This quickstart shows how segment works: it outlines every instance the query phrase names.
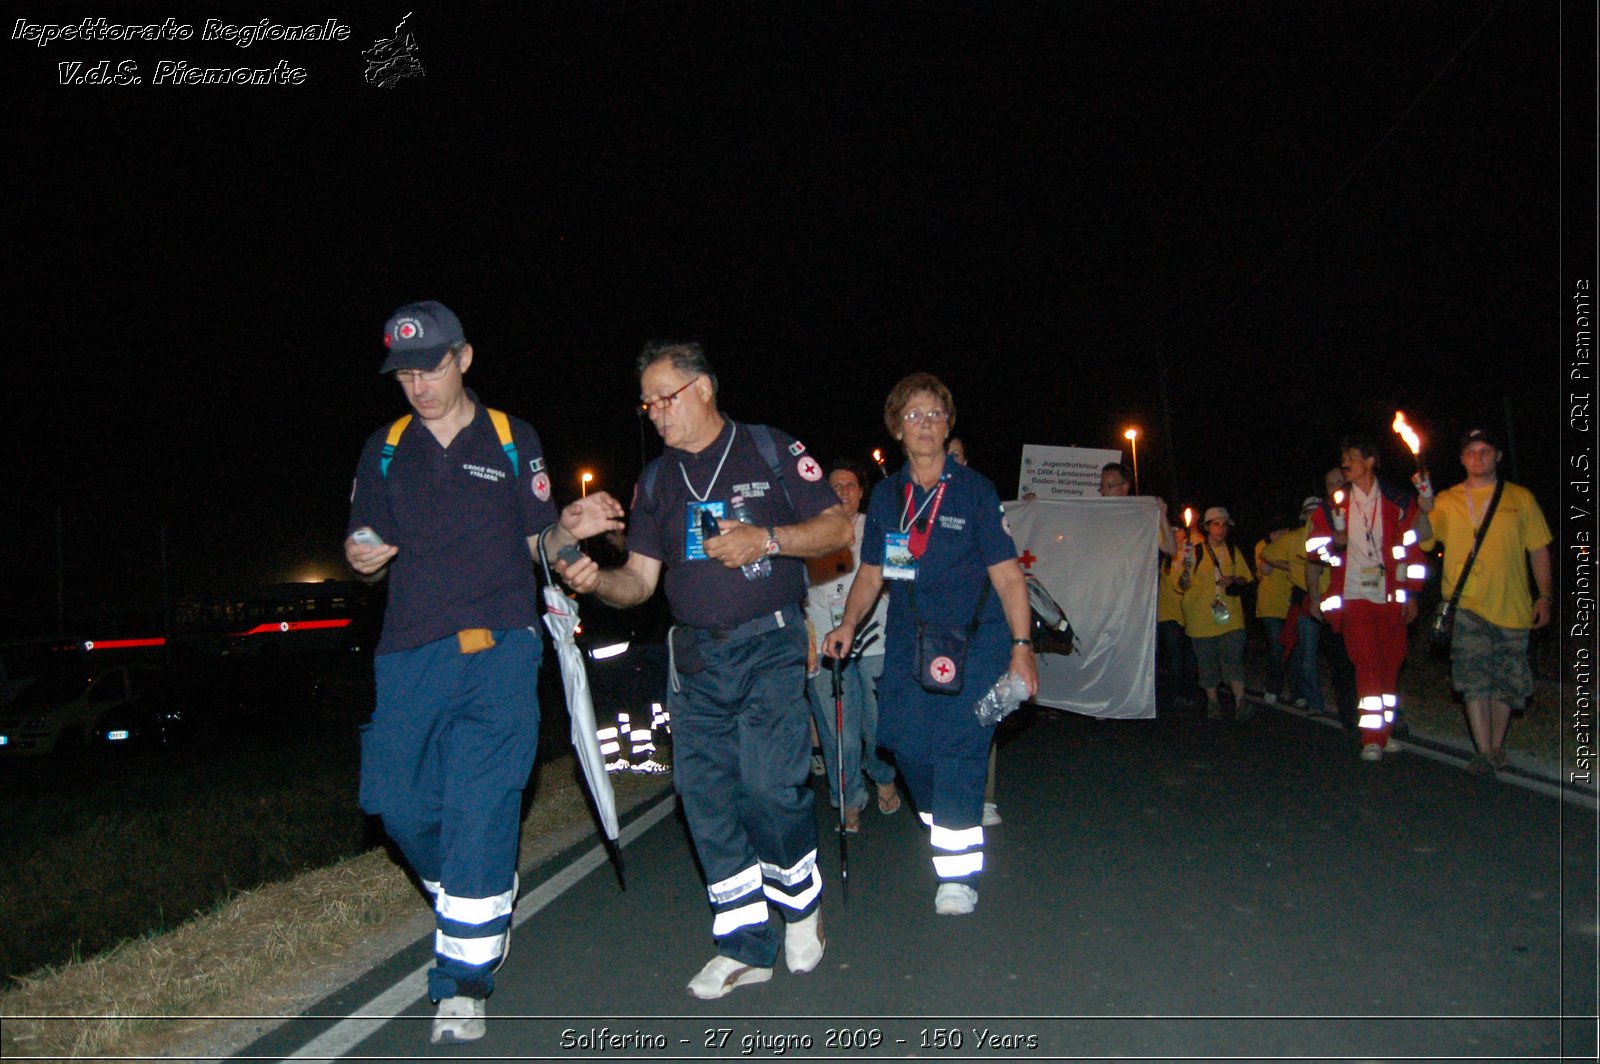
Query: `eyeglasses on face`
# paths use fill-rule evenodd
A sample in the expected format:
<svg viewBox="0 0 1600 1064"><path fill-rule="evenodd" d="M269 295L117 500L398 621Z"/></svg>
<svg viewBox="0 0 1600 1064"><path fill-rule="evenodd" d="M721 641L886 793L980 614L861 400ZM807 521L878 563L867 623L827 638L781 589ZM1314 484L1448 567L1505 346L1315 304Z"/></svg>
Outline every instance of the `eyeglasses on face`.
<svg viewBox="0 0 1600 1064"><path fill-rule="evenodd" d="M652 411L663 412L675 402L680 394L686 390L699 379L697 375L668 395L653 399L640 398L640 412L646 414Z"/></svg>
<svg viewBox="0 0 1600 1064"><path fill-rule="evenodd" d="M455 359L455 352L449 352L439 366L431 370L402 369L394 371L393 376L398 382L408 385L419 379L429 382L435 382L444 378L449 371L450 363Z"/></svg>
<svg viewBox="0 0 1600 1064"><path fill-rule="evenodd" d="M905 411L902 415L902 419L905 423L913 425L925 420L931 424L941 424L947 420L947 413L943 409L935 408L923 411L914 409Z"/></svg>

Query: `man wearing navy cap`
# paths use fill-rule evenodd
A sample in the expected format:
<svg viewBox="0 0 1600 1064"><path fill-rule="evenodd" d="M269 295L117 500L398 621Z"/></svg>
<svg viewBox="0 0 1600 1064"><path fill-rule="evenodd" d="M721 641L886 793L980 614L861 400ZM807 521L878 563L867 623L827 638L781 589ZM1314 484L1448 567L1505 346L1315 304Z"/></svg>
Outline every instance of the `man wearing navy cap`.
<svg viewBox="0 0 1600 1064"><path fill-rule="evenodd" d="M372 433L363 449L352 494L346 559L366 579L388 578L388 602L375 660L377 707L362 731L360 804L378 817L436 903L435 966L429 971L429 997L439 1005L431 1034L434 1043L474 1041L485 1034L486 1001L509 944L523 790L534 761L538 732L537 672L540 656L538 595L530 555L543 531L551 553L578 539L621 526L621 506L603 494L572 503L557 518L540 438L528 423L487 408L463 382L475 355L454 312L434 300L400 307L385 326L386 358L380 371L398 381L414 413Z"/></svg>
<svg viewBox="0 0 1600 1064"><path fill-rule="evenodd" d="M588 557L560 567L570 587L622 608L643 603L662 579L675 622L672 641L675 676L668 705L673 723L675 781L707 881L718 952L687 985L695 998L720 998L738 986L768 981L781 945L790 972L810 972L823 956L814 800L809 784L809 708L805 692L807 638L801 602L806 592L806 569L799 559L831 554L853 543L853 522L802 443L769 427L735 422L717 409L717 377L698 343L649 344L638 358L642 413L647 413L666 445L665 453L642 473L635 495L625 565L601 570ZM770 923L772 908L783 918L782 935Z"/></svg>

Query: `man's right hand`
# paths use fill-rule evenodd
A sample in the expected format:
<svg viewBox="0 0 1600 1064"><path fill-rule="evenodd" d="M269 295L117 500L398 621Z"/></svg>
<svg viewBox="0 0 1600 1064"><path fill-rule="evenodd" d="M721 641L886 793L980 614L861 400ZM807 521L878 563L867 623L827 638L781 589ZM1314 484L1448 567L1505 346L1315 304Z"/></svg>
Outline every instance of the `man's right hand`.
<svg viewBox="0 0 1600 1064"><path fill-rule="evenodd" d="M371 576L380 572L398 553L398 547L388 544L373 546L359 544L349 537L343 542L347 563L353 570L364 576Z"/></svg>
<svg viewBox="0 0 1600 1064"><path fill-rule="evenodd" d="M854 642L855 630L855 625L847 622L829 632L822 640L822 652L824 656L840 660L844 660L848 657Z"/></svg>

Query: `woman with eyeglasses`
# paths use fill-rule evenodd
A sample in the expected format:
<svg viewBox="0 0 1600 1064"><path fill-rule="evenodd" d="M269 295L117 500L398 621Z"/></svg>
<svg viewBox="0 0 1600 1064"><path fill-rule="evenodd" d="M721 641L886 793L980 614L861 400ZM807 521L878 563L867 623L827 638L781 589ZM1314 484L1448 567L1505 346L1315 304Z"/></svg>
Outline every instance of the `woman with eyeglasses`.
<svg viewBox="0 0 1600 1064"><path fill-rule="evenodd" d="M897 766L930 836L936 881L935 911L946 916L972 913L984 864L982 814L988 752L994 728L979 723L974 705L1007 670L1024 679L1030 697L1038 691L1037 669L1030 641L1031 617L1024 577L992 482L948 456L945 445L956 416L951 392L932 374L916 373L899 380L885 401L885 424L906 452L907 463L873 491L862 541L861 563L838 625L823 641L829 657L843 657L882 587L890 589L885 660L879 687L879 742L895 753Z"/></svg>

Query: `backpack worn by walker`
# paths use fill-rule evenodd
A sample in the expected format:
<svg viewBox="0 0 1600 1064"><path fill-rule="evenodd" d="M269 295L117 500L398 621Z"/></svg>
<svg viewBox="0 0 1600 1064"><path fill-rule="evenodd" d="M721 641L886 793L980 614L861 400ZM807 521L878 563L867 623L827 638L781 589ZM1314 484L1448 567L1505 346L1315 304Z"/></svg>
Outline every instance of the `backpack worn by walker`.
<svg viewBox="0 0 1600 1064"><path fill-rule="evenodd" d="M776 441L769 426L756 424L744 425L734 422L735 426L748 430L758 451L782 489L792 511L794 507L779 460ZM641 475L637 488L640 499L648 502L653 509L653 489L661 458L657 457L647 465Z"/></svg>
<svg viewBox="0 0 1600 1064"><path fill-rule="evenodd" d="M509 460L514 478L519 475L518 452L513 440L508 416L502 411L491 408L484 408L494 427L499 441ZM387 478L387 472L403 433L413 419L413 415L407 414L396 420L390 427L380 454L380 473L383 478Z"/></svg>

